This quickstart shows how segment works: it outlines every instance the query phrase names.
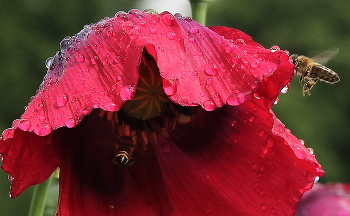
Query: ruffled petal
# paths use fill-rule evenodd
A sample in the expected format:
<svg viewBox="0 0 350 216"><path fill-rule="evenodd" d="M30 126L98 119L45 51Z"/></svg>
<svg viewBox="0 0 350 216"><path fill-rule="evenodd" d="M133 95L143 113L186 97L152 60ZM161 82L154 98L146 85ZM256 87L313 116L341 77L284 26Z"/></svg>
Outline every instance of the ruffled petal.
<svg viewBox="0 0 350 216"><path fill-rule="evenodd" d="M125 215L138 215L143 216L156 215L161 216L170 214L172 208L166 193L162 176L156 156L151 146L145 151L141 149L134 152L135 163L131 166L122 167L112 163L112 158L116 145L117 140L106 123L98 116L99 110L94 110L90 115L85 118L81 123L72 129L62 128L57 130L53 138L53 144L57 149L59 153L61 162L60 171L60 184L59 203L57 216L67 216L78 215L91 216L102 215L106 216Z"/></svg>
<svg viewBox="0 0 350 216"><path fill-rule="evenodd" d="M41 183L46 180L59 165L58 157L51 144L51 136L41 137L33 133L23 131L19 129L13 129L12 133L14 138L4 139L1 141L0 152L3 158L3 163L1 167L4 171L10 174L9 179L11 182L11 190L10 194L11 198L15 198L30 186ZM7 132L12 129L7 129Z"/></svg>
<svg viewBox="0 0 350 216"><path fill-rule="evenodd" d="M167 192L173 206L174 215L294 215L295 207L303 192L311 186L316 176L323 175L322 170L312 154L276 119L265 105L269 103L262 98L246 102L237 107L225 106L214 111L204 113L198 125L181 125L171 132L169 138L163 138L155 147L163 175ZM301 158L298 151L302 151L305 156ZM279 128L277 133L273 128Z"/></svg>
<svg viewBox="0 0 350 216"><path fill-rule="evenodd" d="M280 57L285 52L267 49L252 41L250 37L235 29L226 29L222 36L190 19L172 15L166 12L158 15L133 10L128 13L118 13L115 17L104 19L97 23L87 26L80 32L74 36L65 38L61 43L61 50L53 57L47 60L48 72L36 95L32 99L21 119L18 127L24 131L34 131L37 135L44 136L50 133L54 129L64 126L72 128L95 108L99 108L109 111L118 111L125 101L133 97L138 78L138 69L142 53L145 49L156 59L163 81L165 92L173 102L185 106L200 105L206 110L210 111L225 104L236 105L250 99L264 77L271 75L280 63Z"/></svg>

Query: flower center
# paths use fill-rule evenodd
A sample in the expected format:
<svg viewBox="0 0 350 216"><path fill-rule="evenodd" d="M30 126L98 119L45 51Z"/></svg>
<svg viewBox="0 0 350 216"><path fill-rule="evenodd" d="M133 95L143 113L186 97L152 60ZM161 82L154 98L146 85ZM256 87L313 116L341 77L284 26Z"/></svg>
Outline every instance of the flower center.
<svg viewBox="0 0 350 216"><path fill-rule="evenodd" d="M168 128L173 129L177 122L184 123L189 123L192 119L192 115L196 107L182 107L171 102L164 92L162 83L162 79L155 61L149 54L145 53L141 61L139 71L139 80L136 89L135 96L130 100L125 102L123 106L119 111L111 112L101 110L100 117L106 119L109 123L109 127L116 136L115 151L113 155L113 163L123 165L121 166L130 165L134 162L133 153L137 146L146 151L149 142L156 143L160 135L168 136Z"/></svg>

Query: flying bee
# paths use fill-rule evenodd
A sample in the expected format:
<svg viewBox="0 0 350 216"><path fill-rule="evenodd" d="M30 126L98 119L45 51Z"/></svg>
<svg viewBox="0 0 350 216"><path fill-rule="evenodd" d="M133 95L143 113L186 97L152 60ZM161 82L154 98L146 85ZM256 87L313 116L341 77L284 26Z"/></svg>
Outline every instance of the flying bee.
<svg viewBox="0 0 350 216"><path fill-rule="evenodd" d="M290 56L291 61L292 60L295 67L295 74L300 76L300 83L303 87L303 94L305 97L305 93L309 93L307 94L310 95L310 91L315 84L319 80L332 84L340 81L339 75L332 70L322 65L327 62L338 52L339 48L335 48L326 51L312 58L309 58L305 56L294 54Z"/></svg>
<svg viewBox="0 0 350 216"><path fill-rule="evenodd" d="M113 155L113 163L115 164L119 164L123 166L128 165L132 165L134 161L132 155L135 148L135 145L133 140L131 136L121 136L118 140L118 144L115 151Z"/></svg>

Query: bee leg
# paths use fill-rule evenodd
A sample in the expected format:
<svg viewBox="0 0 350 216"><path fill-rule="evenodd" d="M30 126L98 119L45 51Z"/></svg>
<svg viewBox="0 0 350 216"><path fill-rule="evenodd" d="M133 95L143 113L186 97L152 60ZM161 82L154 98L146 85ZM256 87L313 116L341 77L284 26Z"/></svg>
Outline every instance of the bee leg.
<svg viewBox="0 0 350 216"><path fill-rule="evenodd" d="M305 96L305 92L307 92L309 96L310 95L311 95L310 91L314 85L315 85L318 80L319 79L312 79L308 81L305 83L304 82L303 88L303 92L302 90L303 96Z"/></svg>

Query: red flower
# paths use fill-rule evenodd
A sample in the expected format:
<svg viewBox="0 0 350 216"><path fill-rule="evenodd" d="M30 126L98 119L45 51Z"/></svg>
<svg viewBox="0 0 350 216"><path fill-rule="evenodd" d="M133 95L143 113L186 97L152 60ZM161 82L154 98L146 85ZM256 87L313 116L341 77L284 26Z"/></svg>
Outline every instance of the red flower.
<svg viewBox="0 0 350 216"><path fill-rule="evenodd" d="M336 184L328 184L324 185L320 184L316 184L312 189L304 194L297 207L297 211L296 216L328 216L332 215L337 216L346 216L350 215L350 184L344 184L338 183Z"/></svg>
<svg viewBox="0 0 350 216"><path fill-rule="evenodd" d="M60 189L58 215L175 215L293 215L296 203L303 193L311 187L315 178L324 174L314 157L275 116L270 109L283 87L289 83L293 76L293 66L286 52L276 49L266 49L238 30L222 27L207 28L187 18L165 12L158 15L133 10L128 13L119 13L115 16L85 27L81 32L72 37L65 38L61 43L61 51L47 61L48 72L36 95L32 99L21 118L13 123L12 128L5 130L0 143L0 151L4 159L2 168L12 176L11 195L15 198L28 187L42 182L58 167L60 167Z"/></svg>

